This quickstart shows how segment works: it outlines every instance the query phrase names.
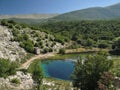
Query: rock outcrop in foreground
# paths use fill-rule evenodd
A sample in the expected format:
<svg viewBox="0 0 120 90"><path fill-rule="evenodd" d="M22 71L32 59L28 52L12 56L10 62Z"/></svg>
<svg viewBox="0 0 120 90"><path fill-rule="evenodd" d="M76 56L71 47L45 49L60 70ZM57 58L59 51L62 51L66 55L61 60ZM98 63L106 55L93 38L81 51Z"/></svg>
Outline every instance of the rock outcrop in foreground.
<svg viewBox="0 0 120 90"><path fill-rule="evenodd" d="M0 58L10 59L10 60L14 61L18 59L22 59L20 58L23 57L27 54L26 53L24 49L20 47L18 42L12 42L11 40L13 37L11 30L7 28L0 25Z"/></svg>
<svg viewBox="0 0 120 90"><path fill-rule="evenodd" d="M15 90L28 90L33 88L33 82L31 74L27 73L27 74L22 73L24 72L19 71L15 74L17 75L11 76L9 76L9 77L5 79L6 78L0 78L0 89L3 89L8 90L6 89ZM18 84L12 83L11 80L16 78L21 82Z"/></svg>

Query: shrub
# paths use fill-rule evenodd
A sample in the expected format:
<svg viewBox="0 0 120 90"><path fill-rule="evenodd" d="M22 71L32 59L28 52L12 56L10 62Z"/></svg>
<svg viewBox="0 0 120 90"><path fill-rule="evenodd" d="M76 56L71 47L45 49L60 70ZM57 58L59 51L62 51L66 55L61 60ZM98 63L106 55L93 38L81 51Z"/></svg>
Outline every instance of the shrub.
<svg viewBox="0 0 120 90"><path fill-rule="evenodd" d="M45 53L49 52L49 49L48 48L44 48L43 53Z"/></svg>
<svg viewBox="0 0 120 90"><path fill-rule="evenodd" d="M7 77L8 75L12 75L16 73L16 68L18 67L16 63L14 62L10 62L10 60L4 59L0 59L0 77Z"/></svg>
<svg viewBox="0 0 120 90"><path fill-rule="evenodd" d="M62 48L59 50L59 54L65 54L65 50L66 49Z"/></svg>
<svg viewBox="0 0 120 90"><path fill-rule="evenodd" d="M53 49L51 48L49 48L49 52L53 52Z"/></svg>
<svg viewBox="0 0 120 90"><path fill-rule="evenodd" d="M112 66L113 64L112 60L108 60L106 55L99 54L99 55L92 56L92 55L85 57L84 56L85 60L84 58L83 60L81 56L79 60L78 59L75 65L75 69L73 75L73 85L78 88L82 90L97 90L98 86L98 82L101 78L101 74L102 75L105 73L103 72L108 72Z"/></svg>
<svg viewBox="0 0 120 90"><path fill-rule="evenodd" d="M16 29L14 29L12 30L13 36L17 36L19 33L20 32Z"/></svg>
<svg viewBox="0 0 120 90"><path fill-rule="evenodd" d="M104 43L100 43L98 46L98 48L107 48L108 46L108 44Z"/></svg>
<svg viewBox="0 0 120 90"><path fill-rule="evenodd" d="M34 49L34 43L33 45L32 41L28 40L29 41L24 42L24 47L23 48L28 52L33 53Z"/></svg>
<svg viewBox="0 0 120 90"><path fill-rule="evenodd" d="M6 26L8 25L8 21L5 19L4 18L1 22L1 25Z"/></svg>
<svg viewBox="0 0 120 90"><path fill-rule="evenodd" d="M17 78L13 78L11 81L11 83L20 84L20 80Z"/></svg>

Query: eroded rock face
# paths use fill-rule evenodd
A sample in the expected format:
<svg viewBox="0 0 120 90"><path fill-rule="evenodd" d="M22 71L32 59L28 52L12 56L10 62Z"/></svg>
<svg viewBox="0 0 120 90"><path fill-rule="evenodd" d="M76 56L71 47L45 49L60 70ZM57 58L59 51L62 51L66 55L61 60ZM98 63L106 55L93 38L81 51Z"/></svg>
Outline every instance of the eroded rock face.
<svg viewBox="0 0 120 90"><path fill-rule="evenodd" d="M3 79L5 78L0 78L0 88L5 88L3 89L7 90L7 88L14 90L28 90L33 88L33 86L34 82L33 82L31 74L27 73L27 74L22 73L24 72L19 71L15 74L17 75L11 76L7 77L9 78ZM20 84L16 84L11 82L12 78L13 79L16 78L20 81Z"/></svg>
<svg viewBox="0 0 120 90"><path fill-rule="evenodd" d="M13 37L11 30L7 28L0 25L0 58L11 59L9 60L15 61L15 60L23 58L26 54L25 50L24 49L20 47L18 42L12 42L11 40Z"/></svg>

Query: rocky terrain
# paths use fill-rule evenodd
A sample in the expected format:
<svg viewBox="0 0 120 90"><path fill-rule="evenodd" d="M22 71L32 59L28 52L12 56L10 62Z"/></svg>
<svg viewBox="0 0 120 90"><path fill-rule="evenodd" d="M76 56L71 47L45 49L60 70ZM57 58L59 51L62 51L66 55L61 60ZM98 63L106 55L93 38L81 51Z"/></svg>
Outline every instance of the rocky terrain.
<svg viewBox="0 0 120 90"><path fill-rule="evenodd" d="M9 59L13 61L17 60L21 60L20 61L24 59L27 54L27 53L38 54L50 52L58 52L60 48L62 48L65 46L59 42L56 41L54 36L44 32L40 30L34 30L27 27L22 27L21 25L17 24L13 23L15 22L9 23L8 21L8 23L4 25L4 24L2 25L1 23L0 28L0 58Z"/></svg>
<svg viewBox="0 0 120 90"><path fill-rule="evenodd" d="M14 61L18 59L20 59L26 55L26 51L22 48L19 46L19 43L14 41L13 43L11 40L13 37L11 30L7 28L0 25L0 58L10 59L10 60Z"/></svg>
<svg viewBox="0 0 120 90"><path fill-rule="evenodd" d="M33 82L31 74L26 73L26 74L20 71L19 71L15 74L17 75L10 76L7 78L0 78L0 89L5 90L28 90L33 88ZM18 79L19 81L19 83L15 83L11 81L14 79Z"/></svg>

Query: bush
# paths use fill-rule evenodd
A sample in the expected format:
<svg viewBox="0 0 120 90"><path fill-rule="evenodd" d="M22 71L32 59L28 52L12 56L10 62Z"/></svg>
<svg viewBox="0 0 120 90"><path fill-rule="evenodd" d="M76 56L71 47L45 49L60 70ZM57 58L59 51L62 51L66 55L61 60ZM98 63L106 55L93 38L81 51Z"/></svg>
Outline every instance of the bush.
<svg viewBox="0 0 120 90"><path fill-rule="evenodd" d="M17 36L19 33L20 32L16 29L14 29L12 30L13 36Z"/></svg>
<svg viewBox="0 0 120 90"><path fill-rule="evenodd" d="M59 54L65 54L65 49L63 48L59 50Z"/></svg>
<svg viewBox="0 0 120 90"><path fill-rule="evenodd" d="M82 90L97 90L98 88L98 82L101 78L101 74L102 76L104 72L108 72L111 68L113 64L112 60L108 60L106 55L99 54L99 55L92 56L92 55L85 57L84 57L85 59L80 58L79 61L78 59L75 65L75 69L73 75L73 83L74 87L76 87ZM104 90L108 90L110 89L106 89Z"/></svg>
<svg viewBox="0 0 120 90"><path fill-rule="evenodd" d="M13 78L11 81L11 82L16 84L20 84L20 80L17 78Z"/></svg>
<svg viewBox="0 0 120 90"><path fill-rule="evenodd" d="M98 48L107 48L108 46L108 44L104 43L100 43L98 46Z"/></svg>
<svg viewBox="0 0 120 90"><path fill-rule="evenodd" d="M51 48L49 48L49 52L53 52L53 49Z"/></svg>
<svg viewBox="0 0 120 90"><path fill-rule="evenodd" d="M8 21L5 19L4 18L1 22L1 25L6 26L8 25Z"/></svg>
<svg viewBox="0 0 120 90"><path fill-rule="evenodd" d="M48 48L44 48L43 53L45 53L49 52L49 49Z"/></svg>
<svg viewBox="0 0 120 90"><path fill-rule="evenodd" d="M10 60L4 59L0 59L0 77L6 77L10 75L12 75L16 73L16 68L18 67L16 63L14 62L10 62Z"/></svg>
<svg viewBox="0 0 120 90"><path fill-rule="evenodd" d="M23 48L28 52L33 53L34 49L34 45L32 41L28 40L29 41L24 42L24 47Z"/></svg>

